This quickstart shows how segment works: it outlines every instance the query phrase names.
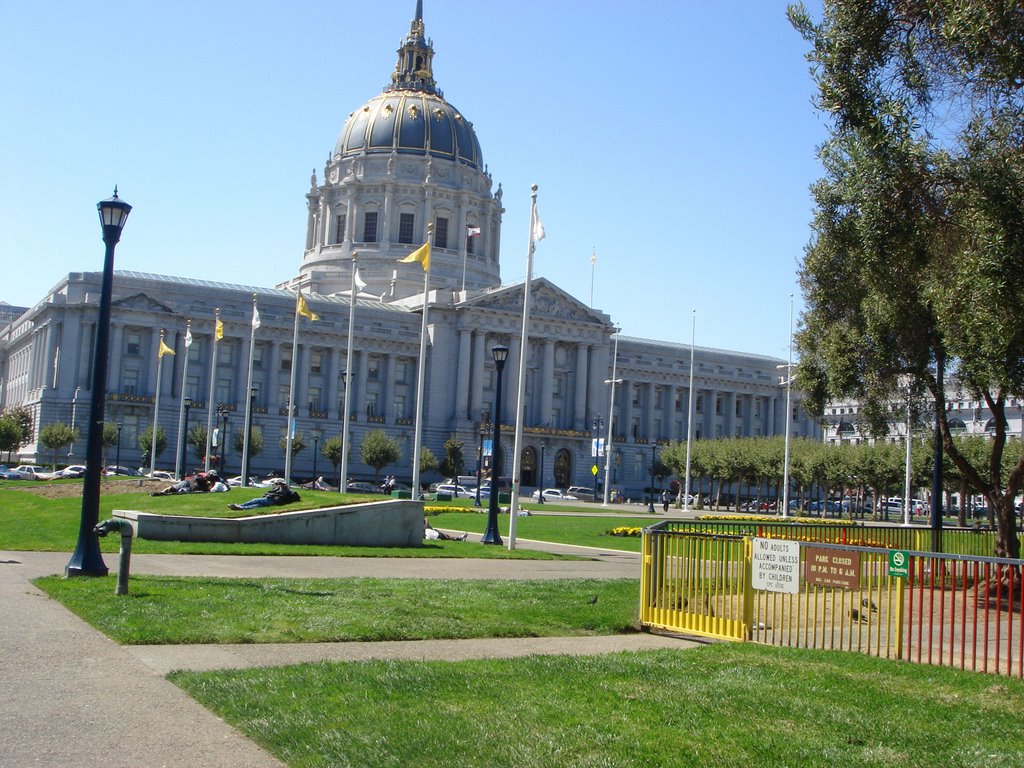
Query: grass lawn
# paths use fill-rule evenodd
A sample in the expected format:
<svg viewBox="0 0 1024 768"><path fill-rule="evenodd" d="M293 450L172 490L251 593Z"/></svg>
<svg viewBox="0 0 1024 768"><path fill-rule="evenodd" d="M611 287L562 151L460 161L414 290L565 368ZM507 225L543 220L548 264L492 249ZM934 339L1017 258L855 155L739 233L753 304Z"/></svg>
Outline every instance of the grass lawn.
<svg viewBox="0 0 1024 768"><path fill-rule="evenodd" d="M1024 764L1024 732L1019 728L1024 707L1024 684L1016 680L870 658L857 654L720 643L694 650L612 654L589 657L537 657L506 660L328 663L207 673L174 673L171 680L290 766L308 768L329 766L515 768L750 766L1018 766Z"/></svg>
<svg viewBox="0 0 1024 768"><path fill-rule="evenodd" d="M0 481L0 550L72 551L76 543L81 510L80 481L65 481L54 483L29 483L25 481ZM559 556L521 549L512 552L500 547L485 547L478 544L446 541L430 541L420 548L386 548L296 545L165 542L137 539L133 544L133 553L148 554L331 555L335 556L452 557L531 559L551 559ZM263 489L235 489L225 494L186 494L164 497L150 497L146 491L159 485L148 484L139 489L134 482L106 488L100 498L100 520L109 517L113 509L128 509L159 513L235 516L241 514L227 509L227 505L262 495ZM609 536L605 533L616 525L636 525L644 520L607 517L538 517L518 518L519 536L639 552L639 539L625 539ZM483 533L486 526L486 513L473 510L471 500L459 499L443 506L465 508L465 512L434 515L430 518L435 526ZM378 500L383 497L300 490L302 500L296 504L263 510L304 509L337 504L339 499L351 501ZM103 553L116 553L119 545L118 536L100 539ZM509 517L503 514L498 521L503 539L507 536Z"/></svg>
<svg viewBox="0 0 1024 768"><path fill-rule="evenodd" d="M65 579L56 576L39 579L34 583L78 615L118 642L129 644L179 644L368 641L456 638L604 635L638 631L638 580L552 580L548 581L372 579L230 579L142 576L133 576L128 596L114 596L109 579Z"/></svg>

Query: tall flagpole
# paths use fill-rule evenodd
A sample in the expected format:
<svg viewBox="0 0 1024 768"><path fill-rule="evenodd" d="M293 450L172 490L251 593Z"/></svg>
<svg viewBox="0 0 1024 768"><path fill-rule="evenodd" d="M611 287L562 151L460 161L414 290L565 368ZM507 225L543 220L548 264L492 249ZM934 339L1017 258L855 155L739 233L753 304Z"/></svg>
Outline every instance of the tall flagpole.
<svg viewBox="0 0 1024 768"><path fill-rule="evenodd" d="M411 498L417 501L420 497L420 464L423 412L423 401L425 385L429 292L430 270L429 250L424 271L423 312L417 378L416 407L414 435L414 449L412 463L412 485ZM433 223L427 225L427 232L426 245L428 249L431 240Z"/></svg>
<svg viewBox="0 0 1024 768"><path fill-rule="evenodd" d="M214 329L212 335L212 349L209 373L209 381L207 407L206 442L204 464L204 471L210 471L210 456L212 444L213 416L214 406L216 375L217 351L219 338L220 318L220 308L216 308ZM223 443L223 435L219 442ZM223 466L221 462L219 469Z"/></svg>
<svg viewBox="0 0 1024 768"><path fill-rule="evenodd" d="M590 302L590 307L593 308L594 302L594 281L595 267L597 259L596 254L596 245L592 250L592 255L590 260L591 266L591 279Z"/></svg>
<svg viewBox="0 0 1024 768"><path fill-rule="evenodd" d="M528 358L530 303L530 296L535 245L535 231L537 220L537 193L538 187L535 183L531 188L531 212L526 277L524 288L520 357L518 373L517 409L515 433L513 445L512 492L510 507L508 550L515 550L518 509L521 487L522 444L524 424L525 375ZM492 494L494 491L494 483L492 483Z"/></svg>
<svg viewBox="0 0 1024 768"><path fill-rule="evenodd" d="M610 385L608 427L605 448L605 469L603 501L602 506L607 507L609 503L610 485L610 474L612 450L615 386L622 381L617 378L617 353L619 338L621 334L621 328L615 328L615 341L613 347L613 355L612 378L604 382Z"/></svg>
<svg viewBox="0 0 1024 768"><path fill-rule="evenodd" d="M244 394L245 402L245 412L242 457L242 487L249 486L248 466L252 408L253 363L254 359L255 333L260 324L257 306L257 295L253 293L253 313L251 328L247 382L247 387Z"/></svg>
<svg viewBox="0 0 1024 768"><path fill-rule="evenodd" d="M343 417L342 447L340 469L339 492L344 493L347 488L347 479L349 448L350 404L349 394L352 386L352 361L353 355L356 284L357 252L352 252L352 261L349 317L347 335L346 365L344 374Z"/></svg>
<svg viewBox="0 0 1024 768"><path fill-rule="evenodd" d="M691 347L688 395L687 428L687 441L683 506L684 511L689 511L689 507L691 491L691 452L693 433L694 401L694 391L693 386L694 380L695 336L695 309L693 309L691 327Z"/></svg>
<svg viewBox="0 0 1024 768"><path fill-rule="evenodd" d="M190 327L191 319L186 320L186 333L184 339L185 350L179 399L178 443L176 453L175 478L179 480L183 477L182 457L181 446L183 441L187 439L187 435L183 435L185 414L185 399L189 361L189 351L192 341Z"/></svg>
<svg viewBox="0 0 1024 768"><path fill-rule="evenodd" d="M788 517L789 507L789 481L790 439L792 415L791 400L793 336L793 293L790 297L789 330L789 350L786 371L786 406L785 421L786 429L785 433L783 494L782 501L782 518Z"/></svg>
<svg viewBox="0 0 1024 768"><path fill-rule="evenodd" d="M155 470L159 406L161 382L163 350L165 345L164 338L164 329L161 329L159 338L158 359L156 382L156 387L154 399L154 412L151 438L150 461L150 476L152 476Z"/></svg>
<svg viewBox="0 0 1024 768"><path fill-rule="evenodd" d="M295 391L298 363L298 348L300 315L298 310L301 290L296 299L296 305L294 315L293 340L288 401L287 408L286 426L285 467L284 475L286 483L291 484L292 444L294 435L293 416L296 412L295 397Z"/></svg>

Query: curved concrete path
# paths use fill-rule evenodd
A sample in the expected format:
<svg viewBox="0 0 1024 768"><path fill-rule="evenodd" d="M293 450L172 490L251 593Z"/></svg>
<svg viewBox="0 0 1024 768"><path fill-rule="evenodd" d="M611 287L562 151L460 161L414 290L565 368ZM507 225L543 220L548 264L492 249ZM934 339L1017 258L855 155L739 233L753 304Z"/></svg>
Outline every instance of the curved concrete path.
<svg viewBox="0 0 1024 768"><path fill-rule="evenodd" d="M540 638L269 645L118 646L30 584L35 577L62 573L70 554L0 551L0 649L0 680L4 681L0 716L0 766L78 766L82 768L185 766L262 768L283 765L163 678L172 669L200 670L288 664L318 660L503 658L547 654L591 654L667 647L684 649L694 644L678 638L646 634L576 638ZM592 559L569 561L420 558L372 558L137 555L132 558L132 573L191 576L274 577L503 578L507 579L638 578L641 564L636 553L568 547L519 539L520 546L581 555ZM113 574L117 556L104 556Z"/></svg>

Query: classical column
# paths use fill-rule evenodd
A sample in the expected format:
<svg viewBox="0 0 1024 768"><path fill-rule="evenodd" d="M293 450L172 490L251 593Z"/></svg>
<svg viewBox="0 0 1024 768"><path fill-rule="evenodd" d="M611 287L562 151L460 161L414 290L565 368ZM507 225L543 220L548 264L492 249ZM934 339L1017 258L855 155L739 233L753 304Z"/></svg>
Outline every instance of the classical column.
<svg viewBox="0 0 1024 768"><path fill-rule="evenodd" d="M54 388L55 384L55 378L57 374L58 348L62 327L51 319L47 327L46 352L46 356L44 368L44 379L42 383L44 389Z"/></svg>
<svg viewBox="0 0 1024 768"><path fill-rule="evenodd" d="M367 354L364 350L357 353L354 351L354 361L358 355L356 378L357 382L356 391L350 394L350 405L353 412L359 414L359 416L364 422L366 419L365 404L365 396L367 389L368 371ZM349 373L349 381L351 382L353 374ZM417 366L423 362L417 358ZM354 458L356 453L352 453Z"/></svg>
<svg viewBox="0 0 1024 768"><path fill-rule="evenodd" d="M307 345L300 342L297 348L297 359L292 361L292 365L296 367L295 402L291 405L296 406L292 409L297 418L308 415L307 403L308 399L309 363L311 348Z"/></svg>
<svg viewBox="0 0 1024 768"><path fill-rule="evenodd" d="M617 391L621 393L621 407L619 408L620 418L617 420L618 428L612 433L624 436L623 442L631 442L632 434L633 402L633 390L634 384L632 380L623 378L622 383L616 385Z"/></svg>
<svg viewBox="0 0 1024 768"><path fill-rule="evenodd" d="M485 351L486 333L482 330L473 332L472 349L472 355L468 417L472 421L477 419L483 407L483 383L486 349Z"/></svg>
<svg viewBox="0 0 1024 768"><path fill-rule="evenodd" d="M328 350L325 373L327 385L326 399L323 409L328 412L329 418L333 418L332 414L336 413L336 409L339 401L339 387L340 371L338 370L339 362L339 349L335 346L331 346Z"/></svg>
<svg viewBox="0 0 1024 768"><path fill-rule="evenodd" d="M573 419L572 429L579 431L589 430L590 426L587 421L586 409L588 376L588 358L592 348L579 343L576 347L576 364L573 372L574 382Z"/></svg>
<svg viewBox="0 0 1024 768"><path fill-rule="evenodd" d="M381 356L381 364L379 374L381 378L381 390L379 415L385 418L389 424L394 422L393 403L393 392L395 365L394 356L391 354L386 354Z"/></svg>
<svg viewBox="0 0 1024 768"><path fill-rule="evenodd" d="M394 202L394 183L386 183L383 207L382 225L383 231L378 233L378 237L381 242L383 248L387 248L390 244L391 224L391 219L393 218Z"/></svg>
<svg viewBox="0 0 1024 768"><path fill-rule="evenodd" d="M540 410L537 420L538 424L558 427L562 425L551 424L553 405L553 393L555 340L551 339L543 339L543 348L540 387L541 387Z"/></svg>
<svg viewBox="0 0 1024 768"><path fill-rule="evenodd" d="M159 353L160 335L159 329L154 328L150 330L150 351L146 354L146 358L147 383L145 392L156 395L156 387L157 369L159 364L158 351Z"/></svg>
<svg viewBox="0 0 1024 768"><path fill-rule="evenodd" d="M714 389L703 390L703 401L704 407L703 420L702 437L706 439L713 439L717 436L715 427L717 422L716 406L717 400L717 393Z"/></svg>
<svg viewBox="0 0 1024 768"><path fill-rule="evenodd" d="M456 379L455 418L458 423L470 418L468 411L470 395L471 354L472 330L462 328L459 332L459 351L455 365L457 374Z"/></svg>
<svg viewBox="0 0 1024 768"><path fill-rule="evenodd" d="M723 398L724 423L723 436L731 438L735 436L736 396L735 392L732 391L724 393Z"/></svg>
<svg viewBox="0 0 1024 768"><path fill-rule="evenodd" d="M646 417L645 436L648 442L655 442L658 436L656 429L657 401L656 397L657 389L655 382L648 382L645 387L647 395L644 412Z"/></svg>
<svg viewBox="0 0 1024 768"><path fill-rule="evenodd" d="M522 346L520 336L513 336L510 341L510 350L504 372L504 381L511 382L503 393L505 400L503 404L502 421L510 425L515 425L518 416L516 399L518 395L518 380Z"/></svg>

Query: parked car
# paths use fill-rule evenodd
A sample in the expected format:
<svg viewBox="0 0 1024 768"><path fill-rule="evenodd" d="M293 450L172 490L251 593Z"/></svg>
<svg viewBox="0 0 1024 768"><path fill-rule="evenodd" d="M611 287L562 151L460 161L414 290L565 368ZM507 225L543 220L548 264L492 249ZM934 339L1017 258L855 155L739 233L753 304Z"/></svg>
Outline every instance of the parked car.
<svg viewBox="0 0 1024 768"><path fill-rule="evenodd" d="M475 489L471 490L461 485L443 483L437 485L435 493L440 494L449 494L456 498L460 497L467 498L475 495Z"/></svg>
<svg viewBox="0 0 1024 768"><path fill-rule="evenodd" d="M590 501L595 499L593 487L571 486L567 489L566 493L574 497L579 500Z"/></svg>
<svg viewBox="0 0 1024 768"><path fill-rule="evenodd" d="M17 480L23 479L21 473L4 465L0 465L0 479Z"/></svg>
<svg viewBox="0 0 1024 768"><path fill-rule="evenodd" d="M346 487L346 491L350 493L357 493L374 494L380 492L379 488L371 483L359 481L350 481Z"/></svg>
<svg viewBox="0 0 1024 768"><path fill-rule="evenodd" d="M539 500L543 494L544 501L574 501L578 500L576 496L571 495L558 489L553 488L549 488L542 491L538 490L533 494L534 499Z"/></svg>
<svg viewBox="0 0 1024 768"><path fill-rule="evenodd" d="M242 476L238 475L228 479L227 484L232 487L238 487L242 485ZM256 477L250 476L249 481L249 485L252 487L264 487L269 484L263 482Z"/></svg>
<svg viewBox="0 0 1024 768"><path fill-rule="evenodd" d="M156 470L150 473L146 473L145 476L155 479L166 481L173 481L175 478L173 473L166 471Z"/></svg>
<svg viewBox="0 0 1024 768"><path fill-rule="evenodd" d="M54 473L49 472L44 467L37 465L19 465L12 470L21 474L22 479L36 479L34 480L51 479L54 477Z"/></svg>
<svg viewBox="0 0 1024 768"><path fill-rule="evenodd" d="M122 475L132 477L142 477L141 473L137 470L132 468L119 465L110 465L105 468L105 474L108 476Z"/></svg>
<svg viewBox="0 0 1024 768"><path fill-rule="evenodd" d="M83 478L87 468L83 465L71 465L55 472L55 477L60 478Z"/></svg>

